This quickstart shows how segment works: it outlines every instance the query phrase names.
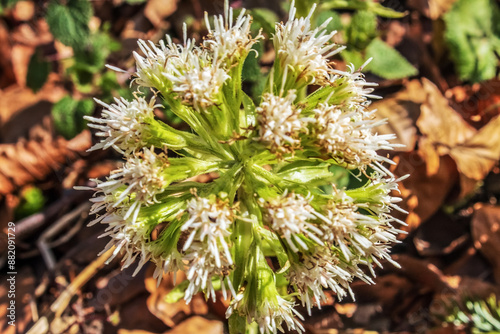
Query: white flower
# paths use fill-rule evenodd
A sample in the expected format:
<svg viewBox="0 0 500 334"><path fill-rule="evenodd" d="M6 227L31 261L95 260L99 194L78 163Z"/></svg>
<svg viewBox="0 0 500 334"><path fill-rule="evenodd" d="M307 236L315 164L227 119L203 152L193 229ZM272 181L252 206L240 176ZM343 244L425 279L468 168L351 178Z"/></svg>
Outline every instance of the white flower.
<svg viewBox="0 0 500 334"><path fill-rule="evenodd" d="M384 135L373 134L373 129L383 123L372 118L374 111L369 113L359 108L345 110L342 106L330 105L322 103L314 110L316 119L315 126L316 132L316 136L321 147L341 163L345 163L349 166L365 170L367 166L371 166L385 174L390 173L380 164L383 162L394 164L391 160L377 153L378 150L392 150L396 145L389 142L396 137L392 134Z"/></svg>
<svg viewBox="0 0 500 334"><path fill-rule="evenodd" d="M246 315L248 323L255 321L259 327L260 333L267 334L276 334L278 330L284 332L282 325L283 321L286 323L289 331L296 331L300 333L305 330L297 318L303 319L303 316L294 309L295 303L287 300L278 295L267 298L264 296L260 296L265 299L258 305L248 305L244 292L239 292L232 301L226 312L226 318L229 318L234 311L240 314Z"/></svg>
<svg viewBox="0 0 500 334"><path fill-rule="evenodd" d="M309 14L306 18L295 18L296 10L293 1L289 13L289 18L287 24L278 23L275 28L276 32L273 39L275 50L283 68L290 66L301 72L300 76L313 79L310 83L318 81L321 83L328 78L331 70L328 59L345 48L337 48L335 43L328 44L337 31L327 33L326 28L331 19L327 20L317 28L312 29L311 18L317 4L313 5Z"/></svg>
<svg viewBox="0 0 500 334"><path fill-rule="evenodd" d="M361 71L373 58L369 58L359 69L356 70L353 64L348 65L348 71L342 71L335 69L331 69L327 82L332 85L336 85L338 81L343 81L341 86L345 87L340 91L344 94L347 94L347 101L342 102L350 108L357 106L357 105L366 106L370 104L369 99L380 99L380 96L372 94L374 87L378 86L378 83L366 82L364 75Z"/></svg>
<svg viewBox="0 0 500 334"><path fill-rule="evenodd" d="M279 197L271 199L266 203L262 198L261 201L265 208L265 212L264 220L269 224L271 228L287 241L290 248L295 252L299 251L298 245L305 250L309 248L300 237L301 233L320 245L324 243L322 239L323 233L317 224L311 223L311 221L316 220L320 216L309 203L310 197L305 197L299 194L292 193L288 194L286 190L283 195Z"/></svg>
<svg viewBox="0 0 500 334"><path fill-rule="evenodd" d="M378 215L389 213L393 209L405 214L409 213L396 205L403 200L401 197L390 196L392 192L399 192L398 183L409 177L409 175L406 175L397 179L393 177L384 178L380 173L375 173L371 176L372 182L365 191L369 192L371 195L370 202L365 204L361 203L357 204L361 207L370 209L373 212ZM404 224L404 223L394 218L392 219Z"/></svg>
<svg viewBox="0 0 500 334"><path fill-rule="evenodd" d="M255 109L258 114L259 132L259 140L266 143L270 144L272 149L278 149L282 151L288 151L287 146L294 147L301 143L298 137L299 133L304 127L311 120L307 118L300 118L300 109L295 108L294 101L296 98L295 91L290 90L285 97L277 96L268 93L263 95L261 105Z"/></svg>
<svg viewBox="0 0 500 334"><path fill-rule="evenodd" d="M172 91L178 94L183 102L192 106L199 111L213 105L218 102L218 96L222 86L229 76L218 61L212 62L207 54L197 54L203 51L197 50L200 52L192 52L182 67L171 69L170 73L166 72L164 74L166 78L172 82L173 86Z"/></svg>
<svg viewBox="0 0 500 334"><path fill-rule="evenodd" d="M214 197L210 198L194 197L189 201L187 210L189 214L189 218L183 225L181 231L187 231L189 235L183 247L185 254L183 259L188 265L187 277L190 282L185 294L185 298L188 303L191 299L199 290L206 290L206 295L208 299L211 295L215 302L215 293L212 283L212 277L218 277L222 280L229 272L233 264L231 254L226 240L231 234L230 228L234 219L234 214L233 210L226 201ZM231 292L234 293L233 288L228 277L227 281ZM226 293L224 284L222 284L224 296Z"/></svg>
<svg viewBox="0 0 500 334"><path fill-rule="evenodd" d="M204 46L208 48L213 52L218 55L219 59L228 58L231 64L237 61L249 52L252 46L258 38L263 38L260 34L254 39L250 34L250 28L252 19L250 15L245 15L245 10L243 8L233 24L233 9L229 7L228 2L225 2L224 16L214 16L214 28L212 29L208 17L208 13L205 11L205 23L209 33L207 37L204 41Z"/></svg>
<svg viewBox="0 0 500 334"><path fill-rule="evenodd" d="M395 220L390 216L384 213L376 217L359 213L358 209L364 205L355 204L352 198L338 190L338 200L329 202L322 212L322 227L324 234L324 238L330 244L340 249L346 261L357 261L368 266L374 276L374 273L370 263L372 262L381 267L381 263L377 259L384 259L398 266L391 258L389 253L391 244L399 242L395 236L402 231L393 227L390 223ZM359 273L355 275L365 280L364 275Z"/></svg>
<svg viewBox="0 0 500 334"><path fill-rule="evenodd" d="M119 152L123 154L132 152L146 144L146 138L148 125L154 118L153 110L157 107L161 107L161 105L155 105L155 98L151 99L149 103L142 97L137 97L133 101L128 101L123 98L115 98L115 104L109 105L99 100L95 99L96 102L100 104L105 108L102 112L102 118L98 118L87 116L83 117L91 122L87 125L100 131L95 134L99 137L103 137L103 139L88 150L91 151L112 147Z"/></svg>
<svg viewBox="0 0 500 334"><path fill-rule="evenodd" d="M300 259L300 263L293 263L290 268L287 277L291 284L296 286L298 290L302 304L306 306L309 315L311 315L311 308L314 303L321 309L321 301L327 300L322 288L329 288L336 293L338 298L341 299L347 295L346 290L353 294L348 284L352 281L353 277L350 273L338 265L340 261L332 253L327 247L316 247L312 255L303 255Z"/></svg>
<svg viewBox="0 0 500 334"><path fill-rule="evenodd" d="M217 258L211 253L206 242L194 241L186 251L183 260L188 268L186 274L189 284L185 292L184 298L188 304L194 295L200 291L204 291L206 298L212 297L214 303L216 300L216 293L212 281L213 278L219 278L221 281L221 287L224 298L227 298L227 292L224 280L227 282L230 292L234 295L234 289L228 276L232 268L232 260L230 263L228 257L224 256Z"/></svg>
<svg viewBox="0 0 500 334"><path fill-rule="evenodd" d="M157 202L156 195L162 192L168 183L166 181L162 175L162 171L168 166L168 162L164 156L158 156L151 150L144 148L142 152L136 152L130 155L128 159L120 169L114 171L105 181L95 180L96 186L91 189L103 195L90 199L95 203L90 212L96 213L105 207L108 212L123 207L127 208L123 218L127 220L130 216L135 222L142 206L144 205L148 206ZM101 217L95 220L102 219Z"/></svg>
<svg viewBox="0 0 500 334"><path fill-rule="evenodd" d="M136 61L136 65L135 82L141 86L158 88L165 79L164 72L172 73L172 69L179 68L186 62L186 58L192 53L195 48L194 44L194 40L187 39L187 34L186 27L184 24L184 45L174 44L168 35L166 36L167 44L161 39L158 46L151 41L138 40L138 45L144 55L143 57L134 51L133 54Z"/></svg>

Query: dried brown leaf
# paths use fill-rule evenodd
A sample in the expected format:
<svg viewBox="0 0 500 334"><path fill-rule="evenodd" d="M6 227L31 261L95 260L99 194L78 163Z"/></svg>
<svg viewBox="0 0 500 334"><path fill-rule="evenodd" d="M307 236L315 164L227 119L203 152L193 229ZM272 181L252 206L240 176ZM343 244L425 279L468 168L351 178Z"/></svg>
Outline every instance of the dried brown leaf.
<svg viewBox="0 0 500 334"><path fill-rule="evenodd" d="M193 316L179 324L173 329L169 331L165 332L165 334L179 334L192 333L215 334L224 334L222 321L213 320L209 320L199 316Z"/></svg>
<svg viewBox="0 0 500 334"><path fill-rule="evenodd" d="M477 182L483 179L493 167L500 157L500 133L498 129L500 125L500 116L495 117L486 125L478 131L466 122L459 113L449 106L448 100L443 96L436 86L425 78L422 80L424 89L428 97L421 107L421 114L416 124L423 136L419 141L419 153L427 163L427 174L431 176L438 172L439 166L438 156L450 155L456 163L460 173L461 197L473 190Z"/></svg>
<svg viewBox="0 0 500 334"><path fill-rule="evenodd" d="M500 206L495 206L485 205L476 210L472 219L472 236L474 241L474 245L488 260L492 264L495 279L497 283L500 283L500 256L499 258L500 250Z"/></svg>
<svg viewBox="0 0 500 334"><path fill-rule="evenodd" d="M400 176L410 174L410 176L400 184L401 195L404 200L401 207L408 211L408 215L395 213L399 219L405 220L408 226L402 228L410 232L420 225L420 223L426 220L436 213L449 195L459 176L454 161L448 156L439 157L438 170L432 176L427 175L427 162L416 152L400 153L394 159L399 163L393 172Z"/></svg>
<svg viewBox="0 0 500 334"><path fill-rule="evenodd" d="M157 284L157 280L152 277L153 269L152 265L148 270L145 281L146 288L151 294L147 301L147 306L151 313L164 322L167 326L171 327L175 326L192 314L206 314L208 311L208 307L203 297L199 294L195 295L188 306L183 299L173 304L166 302L165 298L170 291L174 288L175 284L182 282L185 278L185 274L179 271L176 275L176 282L174 282L174 275L170 273L165 275L164 276L159 286Z"/></svg>
<svg viewBox="0 0 500 334"><path fill-rule="evenodd" d="M387 119L387 124L377 127L377 132L381 134L396 134L397 138L394 142L405 146L397 149L397 151L409 152L413 151L417 140L417 128L415 124L420 114L420 106L425 100L426 96L423 92L422 86L419 80L412 80L406 84L405 88L397 93L380 101L375 102L372 106L377 110L377 117L381 119Z"/></svg>

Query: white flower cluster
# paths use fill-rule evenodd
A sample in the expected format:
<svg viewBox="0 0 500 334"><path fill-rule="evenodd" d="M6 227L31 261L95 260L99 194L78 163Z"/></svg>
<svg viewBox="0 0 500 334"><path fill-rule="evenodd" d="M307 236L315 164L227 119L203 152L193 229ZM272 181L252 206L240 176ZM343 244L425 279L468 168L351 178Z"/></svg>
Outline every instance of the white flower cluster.
<svg viewBox="0 0 500 334"><path fill-rule="evenodd" d="M243 56L249 53L252 46L263 35L258 35L254 38L250 33L250 28L252 19L250 15L245 15L245 10L243 8L233 24L233 9L229 7L227 1L225 4L224 16L214 16L214 26L212 30L207 13L205 13L205 21L208 31L208 37L204 42L204 46L208 48L221 59L228 59L230 64L232 64Z"/></svg>
<svg viewBox="0 0 500 334"><path fill-rule="evenodd" d="M302 195L293 193L289 194L286 191L282 196L272 199L266 202L262 199L261 200L266 210L266 214L264 219L270 226L273 230L280 234L281 237L286 240L290 248L295 252L299 251L298 245L307 251L307 245L301 240L300 236L305 235L320 245L322 242L321 237L324 235L321 229L311 222L320 216L312 207L309 203L309 198L303 197Z"/></svg>
<svg viewBox="0 0 500 334"><path fill-rule="evenodd" d="M208 299L211 295L215 303L216 294L212 284L212 277L217 276L222 280L227 276L231 269L233 262L227 241L231 233L231 228L234 218L234 210L228 206L228 203L218 198L209 200L211 199L198 197L191 199L188 203L188 208L189 218L182 227L182 231L187 231L189 235L184 245L183 250L185 253L183 260L188 265L187 277L190 283L186 291L185 298L188 303L193 296L201 290L205 291ZM234 290L229 279L227 279L228 285L234 296ZM221 284L224 296L227 297L225 288L225 284Z"/></svg>
<svg viewBox="0 0 500 334"><path fill-rule="evenodd" d="M374 120L374 111L367 111L375 84L367 83L360 71L350 67L347 72L334 69L330 58L342 49L330 40L336 32L327 32L328 20L315 29L311 21L315 5L306 18L296 18L296 10L292 3L288 22L276 24L273 38L276 56L261 96L252 98L243 91L241 81L243 65L254 44L263 37L259 32L253 38L250 29L252 18L242 10L235 20L226 0L225 15L215 17L212 24L205 16L208 35L200 45L188 37L184 26L183 44L175 44L169 36L157 45L149 41L138 41L142 55L134 53L136 63L135 84L151 89L180 118L191 128L187 131L175 129L155 118L155 97L148 101L137 93L133 102L120 98L110 105L98 101L104 108L101 118L87 117L100 140L91 150L112 148L124 155L124 164L103 181L95 180L94 192L91 214L99 215L93 222L107 225L104 236L112 238L106 248L116 247L113 257L122 251L124 268L139 260L138 270L149 260L157 266L154 275L160 281L164 273L183 271L188 279L182 286L187 303L200 291L215 302L220 289L224 298L231 299L226 315L237 318L229 323L231 333L244 332L244 321L255 322L262 333L277 333L286 324L289 330L304 331L293 299L297 296L310 313L313 306L320 306L326 297L324 289L331 289L340 298L353 294L349 286L355 278L371 284L375 265L391 262L390 247L401 232L392 224L403 223L391 215L400 199L393 196L403 178L396 179L387 167L392 161L378 152L398 146L390 142L395 136L377 134L376 129L381 123ZM365 184L357 189L337 188L335 170L345 169L365 180ZM215 171L219 174L206 183L190 178ZM307 88L310 83L320 87L310 95ZM295 293L288 295L284 293L288 282ZM279 265L270 265L269 257L277 258Z"/></svg>
<svg viewBox="0 0 500 334"><path fill-rule="evenodd" d="M327 33L326 28L331 20L330 18L317 28L312 29L311 18L316 7L315 3L309 14L306 18L295 18L296 12L296 8L292 2L289 14L289 18L286 24L280 23L276 25L276 32L273 40L275 49L280 60L283 68L291 67L299 72L302 77L311 79L310 83L321 84L328 80L331 69L329 58L343 50L345 47L338 47L333 43L328 44L337 31Z"/></svg>
<svg viewBox="0 0 500 334"><path fill-rule="evenodd" d="M255 110L258 114L258 121L260 125L259 132L259 138L262 142L270 144L273 149L278 149L285 152L291 148L297 146L300 142L298 138L299 133L307 123L308 119L300 118L300 110L293 105L296 96L294 91L289 91L285 97L277 96L268 93L263 95L261 105Z"/></svg>
<svg viewBox="0 0 500 334"><path fill-rule="evenodd" d="M102 112L102 118L98 118L87 116L83 117L90 122L89 127L99 130L95 136L103 137L102 141L93 146L90 151L112 147L119 152L123 154L130 153L145 145L148 125L154 117L154 109L162 105L155 105L155 99L151 99L149 103L142 97L138 97L134 100L129 102L123 98L115 98L115 104L109 105L101 101L96 99L96 101L105 108Z"/></svg>

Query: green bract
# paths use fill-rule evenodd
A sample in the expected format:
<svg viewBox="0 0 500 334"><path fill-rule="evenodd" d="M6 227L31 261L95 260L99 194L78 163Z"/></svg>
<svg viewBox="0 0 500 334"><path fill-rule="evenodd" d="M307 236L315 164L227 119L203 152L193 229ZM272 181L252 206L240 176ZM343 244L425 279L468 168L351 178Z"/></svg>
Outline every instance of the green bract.
<svg viewBox="0 0 500 334"><path fill-rule="evenodd" d="M209 33L200 46L185 36L183 45L174 44L169 36L157 46L153 42L138 41L143 55L134 54L137 62L136 84L154 89L156 95L149 100L137 93L135 100L116 99L116 103L108 105L98 101L104 107L102 118L86 117L101 139L92 149L115 148L127 161L104 181L96 180L92 212L99 215L94 221L109 225L105 234L112 237L107 249L116 244L115 254L124 253L124 268L140 259L138 269L149 260L157 266L155 274L160 280L165 272L185 271L187 278L175 291L176 296L183 295L188 303L198 291L215 300L217 289L231 301L227 314L232 332L241 333L254 326L264 333L274 333L285 324L290 329L302 330L300 315L294 308L296 297L309 310L326 298L322 289L331 289L341 298L351 291L348 284L356 277L371 283L371 278L362 270L365 265L373 275L372 264L380 265L380 260L390 261L389 249L399 231L392 224L399 221L389 214L399 199L391 196L398 183L386 166L391 160L377 153L379 149L389 150L396 146L389 142L394 135L377 135L372 129L382 123L374 120L373 111L366 111L374 84L366 83L360 71L352 68L345 72L334 69L329 58L343 49L330 41L336 32L326 32L328 21L314 30L309 17L296 19L293 4L287 24L277 23L273 38L276 58L260 101L257 105L242 90L241 74L244 62L252 47L263 36L250 34L251 17L241 12L234 22L226 3L225 16L215 17L212 26L206 18ZM153 112L157 97L161 97L175 114L190 126L191 131L179 131L156 119ZM355 175L365 175L368 182L359 189L346 189L334 183L347 170ZM193 177L215 171L219 176L206 183L200 183ZM307 96L306 87L311 84L321 87ZM168 156L167 151L174 152L176 157Z"/></svg>

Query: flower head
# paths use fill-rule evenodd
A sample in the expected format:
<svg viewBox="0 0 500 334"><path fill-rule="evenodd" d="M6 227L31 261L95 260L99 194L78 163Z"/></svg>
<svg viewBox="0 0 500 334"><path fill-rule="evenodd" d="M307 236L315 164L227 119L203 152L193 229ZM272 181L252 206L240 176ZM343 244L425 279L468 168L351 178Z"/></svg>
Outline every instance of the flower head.
<svg viewBox="0 0 500 334"><path fill-rule="evenodd" d="M255 109L258 114L259 132L259 140L271 146L273 150L285 152L301 144L298 138L299 134L310 119L300 117L300 110L293 104L296 98L295 91L289 91L285 97L277 96L268 93L264 95L260 106Z"/></svg>
<svg viewBox="0 0 500 334"><path fill-rule="evenodd" d="M96 134L96 136L105 138L88 150L90 151L112 147L120 153L133 152L138 148L142 147L147 143L146 138L148 134L148 125L154 118L153 110L161 105L155 105L155 99L151 99L149 103L143 97L138 97L132 101L128 101L123 98L115 98L115 104L109 105L97 99L95 100L105 108L102 113L102 119L88 116L83 117L90 122L89 127L99 130Z"/></svg>
<svg viewBox="0 0 500 334"><path fill-rule="evenodd" d="M294 71L298 72L297 76L306 79L308 83L315 83L320 84L328 80L331 69L329 58L342 50L344 48L337 48L335 43L329 43L337 31L327 33L326 28L331 18L318 27L313 29L311 20L316 4L313 5L308 16L304 18L295 18L296 13L296 9L292 2L287 23L278 23L276 26L276 32L273 39L275 49L281 65L284 68L292 67Z"/></svg>
<svg viewBox="0 0 500 334"><path fill-rule="evenodd" d="M317 220L318 214L309 203L309 199L299 194L291 193L289 194L285 192L281 197L273 198L268 202L262 201L265 208L265 214L264 221L268 223L273 230L277 232L280 236L286 240L290 248L295 252L299 251L297 245L306 250L308 249L307 245L301 240L300 235L304 234L319 244L323 243L322 239L323 233L319 227L311 221Z"/></svg>
<svg viewBox="0 0 500 334"><path fill-rule="evenodd" d="M234 219L234 209L229 206L227 200L213 196L210 198L195 197L188 202L188 219L183 225L181 230L187 231L189 235L183 247L183 251L185 254L183 258L188 264L189 269L187 274L190 284L186 292L186 301L190 301L193 295L197 293L200 289L206 290L207 297L211 296L215 299L215 291L212 284L212 277L218 277L222 280L229 272L233 263L232 258L227 241L231 233L231 226ZM229 280L228 281L231 290L233 290L232 286Z"/></svg>
<svg viewBox="0 0 500 334"><path fill-rule="evenodd" d="M315 303L321 309L321 302L327 300L323 290L328 288L335 292L339 298L346 296L346 290L352 293L348 284L354 279L352 274L342 268L339 258L335 256L331 250L326 247L319 247L310 255L304 255L299 262L294 262L291 266L287 278L298 290L302 304L306 306L309 314L311 314L311 309Z"/></svg>
<svg viewBox="0 0 500 334"><path fill-rule="evenodd" d="M254 38L251 36L250 29L252 19L250 15L245 15L245 9L242 9L235 22L233 22L233 9L229 7L228 3L225 3L224 16L214 16L214 25L213 30L210 24L207 13L205 11L205 20L208 31L207 39L204 40L204 46L208 48L218 55L219 59L227 59L228 66L243 58L248 54L253 44L263 36L259 34Z"/></svg>

